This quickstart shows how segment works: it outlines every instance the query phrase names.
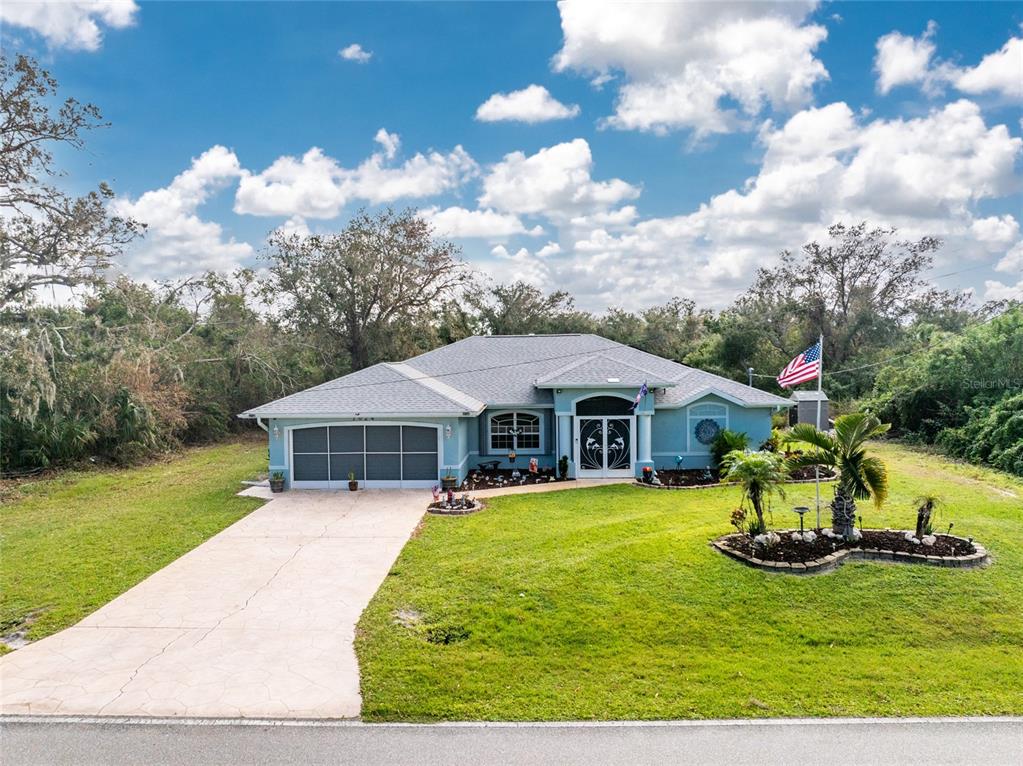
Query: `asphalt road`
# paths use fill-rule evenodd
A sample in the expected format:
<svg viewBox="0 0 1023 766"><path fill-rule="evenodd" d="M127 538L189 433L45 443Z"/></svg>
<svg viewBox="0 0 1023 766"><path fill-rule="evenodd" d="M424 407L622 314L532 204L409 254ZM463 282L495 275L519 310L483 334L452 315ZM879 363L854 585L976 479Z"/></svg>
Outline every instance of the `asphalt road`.
<svg viewBox="0 0 1023 766"><path fill-rule="evenodd" d="M183 721L63 721L8 718L0 722L0 762L5 766L25 764L189 764L415 764L445 766L452 764L725 764L729 766L781 764L840 764L850 766L870 764L984 766L1017 766L1023 762L1023 719L877 719L607 724L490 724L399 725L347 723Z"/></svg>

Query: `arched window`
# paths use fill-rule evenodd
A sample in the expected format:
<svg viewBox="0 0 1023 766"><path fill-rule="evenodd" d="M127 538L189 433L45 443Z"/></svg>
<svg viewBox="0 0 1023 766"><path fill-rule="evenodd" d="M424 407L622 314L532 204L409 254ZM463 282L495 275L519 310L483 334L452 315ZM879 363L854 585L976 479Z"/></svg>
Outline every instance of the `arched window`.
<svg viewBox="0 0 1023 766"><path fill-rule="evenodd" d="M494 453L513 451L520 452L539 452L541 448L541 438L540 419L539 415L521 412L507 412L496 414L490 417L490 450Z"/></svg>
<svg viewBox="0 0 1023 766"><path fill-rule="evenodd" d="M690 406L688 410L688 452L709 452L711 446L719 433L728 428L728 406L719 404L704 403Z"/></svg>

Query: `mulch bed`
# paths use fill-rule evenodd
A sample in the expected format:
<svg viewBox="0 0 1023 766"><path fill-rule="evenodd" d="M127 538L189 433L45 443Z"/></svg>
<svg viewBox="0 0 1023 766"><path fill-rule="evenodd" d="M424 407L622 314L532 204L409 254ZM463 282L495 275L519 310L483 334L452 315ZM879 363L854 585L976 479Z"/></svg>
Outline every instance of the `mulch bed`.
<svg viewBox="0 0 1023 766"><path fill-rule="evenodd" d="M848 542L838 538L827 538L816 529L817 538L812 544L802 541L796 542L791 539L791 531L778 532L782 541L769 548L755 545L749 536L732 535L723 540L727 547L749 556L768 561L778 561L802 563L819 559L840 549L874 549L931 556L965 556L977 551L973 544L960 538L937 534L935 543L931 546L906 541L904 530L862 530L862 539Z"/></svg>
<svg viewBox="0 0 1023 766"><path fill-rule="evenodd" d="M474 499L464 498L457 498L449 503L446 501L433 502L428 505L428 512L439 515L464 515L476 512L482 509L483 505Z"/></svg>
<svg viewBox="0 0 1023 766"><path fill-rule="evenodd" d="M720 483L719 472L715 469L658 469L654 472L663 486L708 486ZM815 477L814 468L808 467L796 470L789 475L788 480L793 481L813 480ZM835 474L828 471L828 469L822 468L820 472L820 480L830 480L835 478Z"/></svg>
<svg viewBox="0 0 1023 766"><path fill-rule="evenodd" d="M574 479L559 479L550 469L542 470L534 475L524 468L519 470L519 476L514 478L512 469L482 470L477 469L471 472L458 488L458 492L500 488L504 487L570 481Z"/></svg>

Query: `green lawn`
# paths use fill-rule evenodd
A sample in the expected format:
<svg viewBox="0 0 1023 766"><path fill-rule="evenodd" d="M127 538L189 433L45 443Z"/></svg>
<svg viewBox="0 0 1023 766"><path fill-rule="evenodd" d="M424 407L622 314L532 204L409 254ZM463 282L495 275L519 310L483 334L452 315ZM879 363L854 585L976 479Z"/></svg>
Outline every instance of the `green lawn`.
<svg viewBox="0 0 1023 766"><path fill-rule="evenodd" d="M27 638L36 640L71 625L259 506L262 500L234 496L241 489L240 482L266 469L266 448L264 440L247 440L184 451L180 456L138 468L70 473L22 486L19 497L0 506L0 636L29 624Z"/></svg>
<svg viewBox="0 0 1023 766"><path fill-rule="evenodd" d="M881 512L862 506L865 526L909 527L913 523L912 498L928 490L948 501L937 521L986 544L995 559L992 567L971 571L864 562L846 564L834 573L812 577L773 575L742 566L707 547L708 540L730 530L727 517L739 498L737 490L655 491L623 486L496 498L483 513L463 518L428 517L419 535L409 543L360 621L357 648L362 672L363 716L369 720L495 719L654 719L783 716L1022 714L1023 703L1023 483L994 472L960 465L890 444L878 447L892 474L892 496ZM813 485L793 485L783 509L812 500ZM776 510L775 526L791 526L797 519L790 511ZM453 638L451 644L432 643L439 635Z"/></svg>

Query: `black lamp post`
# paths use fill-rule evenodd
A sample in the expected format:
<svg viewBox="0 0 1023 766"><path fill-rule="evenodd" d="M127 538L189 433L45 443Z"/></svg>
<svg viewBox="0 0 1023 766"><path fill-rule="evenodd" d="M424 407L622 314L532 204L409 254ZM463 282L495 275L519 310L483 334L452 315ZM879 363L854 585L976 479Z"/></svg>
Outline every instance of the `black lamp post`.
<svg viewBox="0 0 1023 766"><path fill-rule="evenodd" d="M804 506L793 507L793 511L799 515L800 523L800 534L802 535L804 528L804 516L809 510L809 508Z"/></svg>

